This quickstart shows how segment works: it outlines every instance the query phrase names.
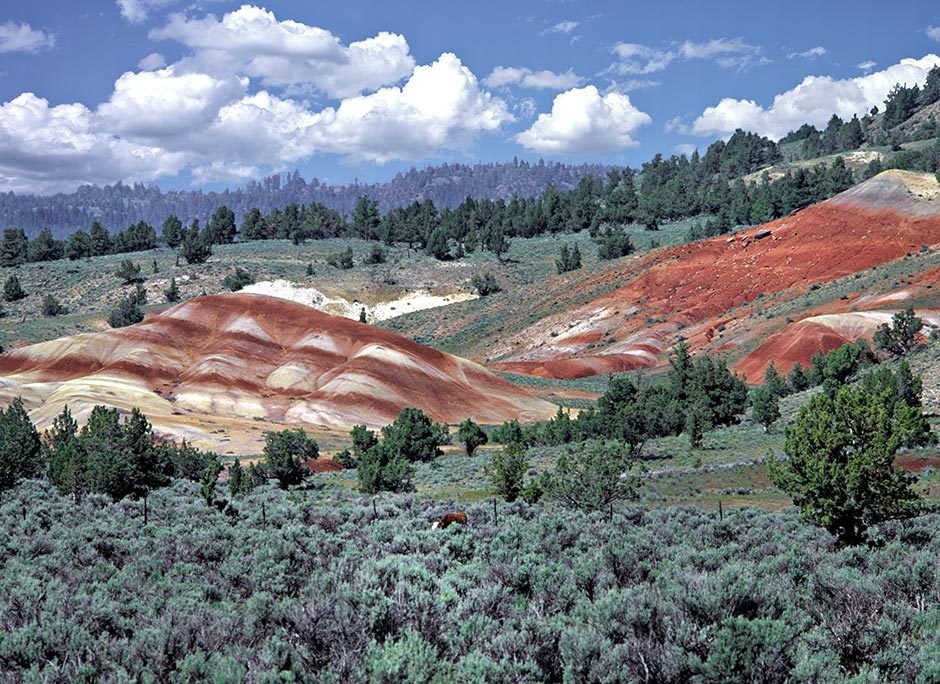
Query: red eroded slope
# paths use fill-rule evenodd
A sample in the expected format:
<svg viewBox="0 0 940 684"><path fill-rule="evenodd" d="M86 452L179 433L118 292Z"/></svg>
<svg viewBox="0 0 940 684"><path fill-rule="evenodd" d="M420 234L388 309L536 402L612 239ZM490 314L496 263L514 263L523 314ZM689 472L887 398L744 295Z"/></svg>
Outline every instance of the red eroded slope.
<svg viewBox="0 0 940 684"><path fill-rule="evenodd" d="M759 382L772 360L779 373L788 374L798 362L806 368L810 358L819 351L825 354L848 343L855 342L852 337L825 325L808 320L800 322L786 328L785 334L776 334L766 343L760 347L760 352L751 354L734 367L735 371L746 376L753 382Z"/></svg>
<svg viewBox="0 0 940 684"><path fill-rule="evenodd" d="M897 309L872 311L862 311L814 316L786 326L735 365L734 371L745 374L753 382L759 382L772 360L778 372L789 373L797 363L808 368L810 357L818 352L826 353L843 345L864 338L870 341L880 325L890 325ZM929 329L940 325L940 311L920 308L914 311Z"/></svg>
<svg viewBox="0 0 940 684"><path fill-rule="evenodd" d="M419 407L437 421L455 423L469 417L479 422L500 422L514 418L529 421L552 415L554 407L472 362L440 352L384 330L287 301L258 295L226 294L192 299L130 327L60 339L26 347L0 357L0 398L23 394L36 419L48 421L67 403L78 416L96 403L121 407L140 406L157 426L161 416L184 413L272 420L332 428L347 428L360 422L374 427L390 423L403 406Z"/></svg>
<svg viewBox="0 0 940 684"><path fill-rule="evenodd" d="M507 355L494 368L552 377L577 377L594 374L596 366L653 366L661 360L649 352L651 345L665 352L680 334L688 338L694 350L709 345L718 328L734 323L737 308L755 301L760 295L774 294L785 298L805 293L812 284L833 280L900 257L925 245L940 242L940 200L907 199L902 210L884 207L887 201L902 193L906 177L885 172L865 185L785 218L737 234L657 251L626 264L636 276L631 282L611 294L541 321L509 340L500 352ZM598 354L596 342L603 334L606 347ZM766 231L770 234L758 240L755 235Z"/></svg>

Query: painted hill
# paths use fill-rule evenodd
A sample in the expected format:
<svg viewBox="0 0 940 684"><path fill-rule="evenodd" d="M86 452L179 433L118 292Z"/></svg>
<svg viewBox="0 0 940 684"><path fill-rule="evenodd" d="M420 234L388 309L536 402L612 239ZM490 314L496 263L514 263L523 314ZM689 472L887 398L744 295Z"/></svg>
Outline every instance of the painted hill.
<svg viewBox="0 0 940 684"><path fill-rule="evenodd" d="M435 420L454 424L468 417L487 424L516 418L525 421L548 417L554 408L474 363L419 344L382 329L323 313L299 304L264 296L238 293L202 297L179 304L131 327L67 337L25 347L0 357L0 400L22 395L35 422L46 427L67 403L81 423L94 404L105 404L126 410L138 405L162 433L211 443L210 417L255 422L254 431L274 428L260 420L344 431L356 423L377 427L391 422L403 406L419 407Z"/></svg>
<svg viewBox="0 0 940 684"><path fill-rule="evenodd" d="M624 262L627 283L610 294L543 319L506 340L491 356L500 360L490 368L545 377L570 378L653 366L666 360L664 355L681 334L694 348L729 352L734 356L789 324L759 315L762 307L802 297L823 284L896 260L940 242L940 186L933 175L890 170L840 195L790 216L736 234L653 252ZM869 310L883 306L882 292L856 291L818 310L808 307L801 316ZM940 280L935 270L922 274L919 285L921 292ZM764 365L743 363L751 379ZM808 344L799 347L810 355L817 350ZM899 299L912 297L910 287ZM805 325L795 333L811 329Z"/></svg>

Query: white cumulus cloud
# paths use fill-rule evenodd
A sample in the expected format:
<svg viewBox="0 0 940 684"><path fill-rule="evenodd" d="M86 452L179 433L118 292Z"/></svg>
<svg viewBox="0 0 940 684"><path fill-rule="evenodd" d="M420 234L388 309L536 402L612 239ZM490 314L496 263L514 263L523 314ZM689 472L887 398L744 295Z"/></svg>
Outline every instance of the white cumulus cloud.
<svg viewBox="0 0 940 684"><path fill-rule="evenodd" d="M940 42L940 26L931 26L926 27L925 31L926 35L932 40Z"/></svg>
<svg viewBox="0 0 940 684"><path fill-rule="evenodd" d="M729 39L723 38L703 42L685 41L680 44L674 44L668 48L658 48L636 43L621 42L614 45L612 51L618 59L607 71L616 73L640 75L661 72L674 62L685 60L708 60L724 68L733 68L744 69L769 62L762 54L762 48L746 43L741 38Z"/></svg>
<svg viewBox="0 0 940 684"><path fill-rule="evenodd" d="M751 100L724 98L717 105L707 108L693 123L692 132L699 135L728 135L739 127L777 140L806 122L822 128L834 113L845 119L865 114L874 106L881 106L890 89L897 83L911 85L925 83L927 72L935 65L940 64L940 57L931 54L919 59L902 59L900 63L864 76L848 79L836 79L826 76L809 76L793 89L777 95L769 107L762 106Z"/></svg>
<svg viewBox="0 0 940 684"><path fill-rule="evenodd" d="M529 149L548 154L596 154L611 153L639 144L631 137L640 127L651 123L651 118L632 104L628 96L614 92L601 96L596 87L590 85L583 88L576 88L557 95L554 100L551 113L541 114L529 129L516 136L516 141Z"/></svg>
<svg viewBox="0 0 940 684"><path fill-rule="evenodd" d="M513 119L505 103L480 89L476 77L454 54L446 53L431 65L417 67L405 86L384 88L372 94L345 99L337 109L329 108L322 112L315 132L323 138L323 145L354 160L387 161L394 159L420 159L444 148L456 149L466 146L480 132L495 132L503 123Z"/></svg>
<svg viewBox="0 0 940 684"><path fill-rule="evenodd" d="M158 147L136 144L98 129L92 112L80 104L67 104L50 107L48 101L30 93L24 93L0 107L0 189L7 191L48 193L69 190L86 183L110 183L119 180L153 180L161 176L178 173L185 163L184 155L172 153Z"/></svg>
<svg viewBox="0 0 940 684"><path fill-rule="evenodd" d="M878 64L871 60L867 60L856 65L856 67L862 70L867 72L874 68Z"/></svg>
<svg viewBox="0 0 940 684"><path fill-rule="evenodd" d="M492 88L516 85L526 88L539 89L566 90L580 83L582 79L570 69L566 72L560 74L548 70L534 71L525 67L509 67L497 66L483 81L484 85Z"/></svg>
<svg viewBox="0 0 940 684"><path fill-rule="evenodd" d="M166 60L162 54L155 52L147 55L138 62L138 68L144 71L152 71L160 69L166 66Z"/></svg>
<svg viewBox="0 0 940 684"><path fill-rule="evenodd" d="M27 23L18 24L11 21L0 23L0 53L19 52L35 53L45 49L53 48L56 44L54 35L33 28Z"/></svg>
<svg viewBox="0 0 940 684"><path fill-rule="evenodd" d="M157 34L192 47L193 53L168 66L159 52L145 56L137 68L118 77L109 98L95 107L78 104L53 105L29 92L0 105L0 190L44 193L72 189L80 184L154 180L189 170L196 183L212 180L239 181L283 169L315 155L334 154L352 161L382 163L397 159L415 161L449 150L465 149L479 135L494 133L514 118L506 102L483 88L473 73L454 55L446 52L431 64L415 67L403 37L387 32L346 46L328 31L292 22L280 22L268 11L246 5L220 20L210 15L198 21L175 15ZM529 87L561 87L576 75L526 71L519 79ZM339 100L329 106L292 97L305 90L304 83ZM137 2L135 8L154 5Z"/></svg>
<svg viewBox="0 0 940 684"><path fill-rule="evenodd" d="M827 50L821 46L817 46L803 52L792 52L787 55L787 59L790 60L798 58L813 60L826 54L827 54Z"/></svg>
<svg viewBox="0 0 940 684"><path fill-rule="evenodd" d="M155 9L161 9L174 4L179 0L117 0L117 5L123 18L127 21L134 24L143 23L148 17L151 11Z"/></svg>
<svg viewBox="0 0 940 684"><path fill-rule="evenodd" d="M109 101L99 107L98 112L108 129L120 134L141 138L161 139L204 128L215 120L221 108L241 98L247 90L247 79L234 77L218 78L202 73L180 73L178 67L172 66L157 71L127 72L118 78Z"/></svg>
<svg viewBox="0 0 940 684"><path fill-rule="evenodd" d="M415 65L404 36L382 32L373 37L344 46L336 36L324 29L289 20L279 21L273 13L262 8L246 5L217 19L213 14L197 20L181 14L173 15L166 26L149 32L152 40L174 39L196 51L195 61L206 69L236 69L251 77L259 78L265 86L280 86L309 84L333 97L339 98L351 96L396 82L411 73Z"/></svg>
<svg viewBox="0 0 940 684"><path fill-rule="evenodd" d="M540 35L544 36L551 33L556 33L569 34L573 31L580 25L579 22L567 20L558 23L541 32Z"/></svg>

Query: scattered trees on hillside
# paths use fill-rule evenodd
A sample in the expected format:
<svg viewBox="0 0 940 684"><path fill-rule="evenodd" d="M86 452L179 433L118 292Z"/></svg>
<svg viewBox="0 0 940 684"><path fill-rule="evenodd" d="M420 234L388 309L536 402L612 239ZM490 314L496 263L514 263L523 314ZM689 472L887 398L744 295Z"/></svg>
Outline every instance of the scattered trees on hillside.
<svg viewBox="0 0 940 684"><path fill-rule="evenodd" d="M885 351L896 356L902 356L914 349L917 334L923 329L923 321L915 315L913 305L909 305L903 310L893 315L891 325L881 324L873 335L872 340L877 350Z"/></svg>
<svg viewBox="0 0 940 684"><path fill-rule="evenodd" d="M742 130L710 145L704 154L655 156L639 169L606 169L606 179L596 167L592 173L565 174L555 165L515 163L496 166L485 174L490 180L505 172L533 175L542 195L533 198L527 190L504 200L445 193L440 185L434 191L439 206L429 198L379 212L380 203L388 207L393 199L350 188L339 204L348 217L316 200L337 201L339 189L323 187L326 196L318 194L320 183L307 184L295 172L283 189L278 175L244 190L255 199L277 197L280 190L291 190L283 207L269 207L266 215L238 190L230 196L194 197L193 214L204 219L214 207L201 236L206 247L240 240L289 239L298 245L308 240L345 236L404 243L442 259L459 258L482 247L501 257L508 247L508 238L589 230L594 237L611 228L599 247L602 255L624 255L627 245L616 231L627 224L640 224L654 230L665 221L711 215L709 221L689 233L703 237L719 234L740 225L767 222L843 191L856 180L839 157L831 164L792 171L775 181L765 176L759 183L745 183L739 179L786 158L808 158L855 149L862 144L891 145L897 152L888 162L875 161L865 175L872 175L886 166L934 172L940 170L940 142L917 149L900 150L900 142L936 138L940 128L937 117L923 117L917 126L902 127L916 110L940 101L940 67L932 68L923 87L897 84L887 96L878 130L878 107L863 117L844 121L834 114L822 131L807 123L777 142ZM112 235L95 219L87 232L81 230L67 241L56 240L46 227L29 241L21 228L6 228L0 250L0 266L13 266L29 261L94 256L155 248L157 232L143 219ZM163 222L162 241L175 250L188 232L173 212ZM146 190L133 188L134 200L121 196L122 213L150 198L135 195ZM234 201L243 220L240 230L236 225L236 212L219 200ZM395 179L400 183L417 182L422 172ZM427 197L427 189L441 184L424 185L419 193Z"/></svg>
<svg viewBox="0 0 940 684"><path fill-rule="evenodd" d="M393 423L382 428L382 440L378 439L376 435L362 426L355 426L352 433L354 454L345 454L340 460L358 463L359 489L367 494L382 491L408 491L412 486L411 482L414 475L414 463L431 461L442 454L440 447L450 442L447 425L435 423L418 408L403 408Z"/></svg>
<svg viewBox="0 0 940 684"><path fill-rule="evenodd" d="M613 378L595 408L582 409L574 420L561 407L551 421L525 428L513 422L505 423L493 432L494 442L522 441L530 445L557 445L593 439L615 440L621 444L635 457L639 456L646 442L653 438L687 433L694 447L700 446L702 435L710 429L737 423L748 406L748 389L743 380L731 372L720 362L706 355L692 359L686 342L682 341L674 348L666 380L658 383L638 382L626 377Z"/></svg>

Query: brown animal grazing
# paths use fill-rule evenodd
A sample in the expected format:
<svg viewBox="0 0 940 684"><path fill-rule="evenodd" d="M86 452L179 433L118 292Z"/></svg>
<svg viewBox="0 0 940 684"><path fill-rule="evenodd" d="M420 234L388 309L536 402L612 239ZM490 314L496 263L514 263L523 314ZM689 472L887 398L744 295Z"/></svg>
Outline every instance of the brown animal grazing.
<svg viewBox="0 0 940 684"><path fill-rule="evenodd" d="M432 529L437 529L439 528L444 529L453 524L467 525L467 515L463 512L457 512L455 513L449 513L443 516L442 520L432 523Z"/></svg>

